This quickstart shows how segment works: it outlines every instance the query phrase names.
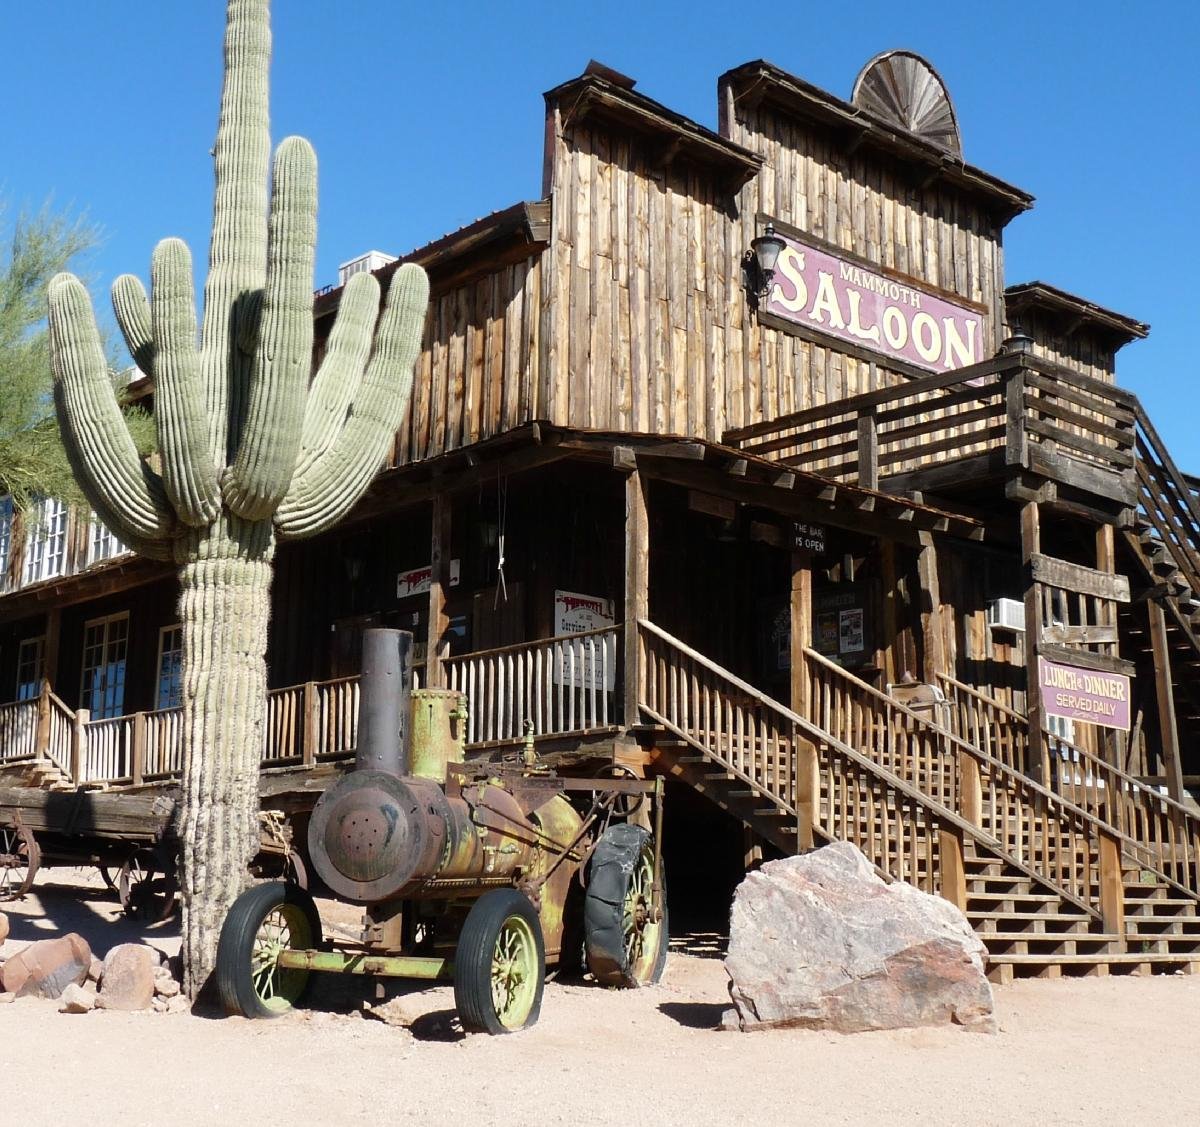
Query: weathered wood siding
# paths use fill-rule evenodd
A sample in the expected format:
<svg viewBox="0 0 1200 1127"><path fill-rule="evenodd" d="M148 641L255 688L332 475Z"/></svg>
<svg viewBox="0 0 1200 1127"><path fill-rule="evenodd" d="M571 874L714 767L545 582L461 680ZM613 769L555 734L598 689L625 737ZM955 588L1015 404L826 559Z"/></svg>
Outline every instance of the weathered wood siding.
<svg viewBox="0 0 1200 1127"><path fill-rule="evenodd" d="M761 108L731 114L731 139L765 157L765 167L734 197L709 170L680 162L662 165L662 145L588 120L566 124L556 115L552 161L553 231L544 292L542 335L546 350L541 398L545 417L564 425L694 435L719 440L725 431L901 381L881 357L875 365L847 354L833 341L823 346L753 321L742 288L740 262L755 232L759 210L887 269L894 270L986 308L982 357L1002 338L1003 266L999 226L977 206L947 187L910 188L881 158L862 153L847 157L819 131Z"/></svg>
<svg viewBox="0 0 1200 1127"><path fill-rule="evenodd" d="M538 369L541 323L541 254L432 295L422 350L416 365L411 406L396 441L394 464L400 465L428 458L484 440L540 415Z"/></svg>
<svg viewBox="0 0 1200 1127"><path fill-rule="evenodd" d="M547 418L563 425L715 437L745 414L741 402L745 315L727 200L704 172L682 164L661 167L661 149L627 135L576 123L564 135L558 118L553 159L553 227L549 281L543 305L543 337L548 344L542 397Z"/></svg>
<svg viewBox="0 0 1200 1127"><path fill-rule="evenodd" d="M1034 355L1110 384L1115 383L1115 352L1111 344L1103 341L1094 333L1083 329L1065 337L1062 333L1062 316L1048 316L1031 309L1023 311L1014 321L1034 340Z"/></svg>

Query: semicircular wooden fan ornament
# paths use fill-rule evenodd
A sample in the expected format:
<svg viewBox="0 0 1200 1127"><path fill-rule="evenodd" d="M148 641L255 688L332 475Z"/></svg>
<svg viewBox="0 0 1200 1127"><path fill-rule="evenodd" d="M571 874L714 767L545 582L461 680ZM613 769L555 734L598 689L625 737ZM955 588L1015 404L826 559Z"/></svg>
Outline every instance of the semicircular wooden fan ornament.
<svg viewBox="0 0 1200 1127"><path fill-rule="evenodd" d="M954 108L944 83L930 63L914 53L906 50L894 50L879 54L864 67L855 82L851 100L854 105L863 108L960 158L962 154L961 138Z"/></svg>

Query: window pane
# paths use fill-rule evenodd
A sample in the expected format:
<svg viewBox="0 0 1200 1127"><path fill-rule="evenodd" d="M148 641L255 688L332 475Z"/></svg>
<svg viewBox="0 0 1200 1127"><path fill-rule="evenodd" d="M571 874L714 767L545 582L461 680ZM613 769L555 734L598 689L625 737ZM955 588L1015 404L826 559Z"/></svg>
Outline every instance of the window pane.
<svg viewBox="0 0 1200 1127"><path fill-rule="evenodd" d="M82 677L81 682L81 705L91 711L93 718L100 719L121 715L123 711L128 631L128 615L95 621L85 624Z"/></svg>

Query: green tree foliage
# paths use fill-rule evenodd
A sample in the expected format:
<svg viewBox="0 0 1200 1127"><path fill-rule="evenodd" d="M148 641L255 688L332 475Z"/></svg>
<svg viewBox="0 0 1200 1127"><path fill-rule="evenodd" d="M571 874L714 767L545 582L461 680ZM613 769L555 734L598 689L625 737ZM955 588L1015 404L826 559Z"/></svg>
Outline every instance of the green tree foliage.
<svg viewBox="0 0 1200 1127"><path fill-rule="evenodd" d="M100 231L85 220L44 207L35 213L15 213L0 200L0 495L11 493L16 509L25 509L34 495L49 494L76 503L84 503L64 450L55 414L47 323L46 292L50 279L98 245ZM125 410L135 442L143 454L153 446L153 420L137 407Z"/></svg>

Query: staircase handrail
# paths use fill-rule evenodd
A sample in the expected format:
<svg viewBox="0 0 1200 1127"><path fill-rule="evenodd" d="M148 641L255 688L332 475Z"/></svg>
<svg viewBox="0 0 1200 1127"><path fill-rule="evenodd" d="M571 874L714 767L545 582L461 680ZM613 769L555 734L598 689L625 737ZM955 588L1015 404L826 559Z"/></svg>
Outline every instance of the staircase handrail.
<svg viewBox="0 0 1200 1127"><path fill-rule="evenodd" d="M1123 851L1142 867L1151 869L1155 875L1192 899L1200 901L1200 893L1158 869L1145 864L1144 859L1136 854L1139 843L1118 827L1112 826L1082 807L999 759L965 741L955 734L907 707L811 649L805 649L806 660L814 661L852 683L856 689L865 689L868 695L883 700L914 724L935 731L959 751L970 756L979 764L994 770L1016 782L1018 787L1031 792L1044 803L1047 809L1055 807L1086 825L1098 835L1102 833L1114 838Z"/></svg>
<svg viewBox="0 0 1200 1127"><path fill-rule="evenodd" d="M1098 909L1054 880L1008 852L997 838L817 725L764 693L646 619L638 619L639 628L665 642L792 724L811 741L828 747L927 811L941 822L952 826L962 834L980 843L997 856L1036 882L1052 889L1072 904L1095 918L1101 918ZM649 719L698 746L694 739L640 699L639 708ZM778 801L777 796L757 781L742 774L743 779L773 801Z"/></svg>
<svg viewBox="0 0 1200 1127"><path fill-rule="evenodd" d="M1200 815L1186 806L1127 772L1068 740L1054 735L1050 746L1066 754L1066 761L1079 766L1085 773L1090 772L1093 778L1104 778L1105 789L1111 794L1123 793L1136 799L1147 818L1154 816L1155 809L1171 814L1185 825L1191 842L1200 844ZM1011 722L1014 740L1022 745L1027 753L1029 747L1027 717L975 688L947 674L939 674L937 679L954 693L963 693L991 708ZM1150 846L1133 837L1141 862L1142 852ZM1189 887L1190 893L1200 899L1200 887ZM1193 855L1190 864L1200 865L1200 856ZM1180 863L1185 871L1190 863L1185 857ZM1076 788L1086 789L1087 783L1073 784ZM1160 833L1160 840L1168 836ZM1097 794L1100 788L1092 787ZM1195 879L1200 882L1200 872Z"/></svg>

